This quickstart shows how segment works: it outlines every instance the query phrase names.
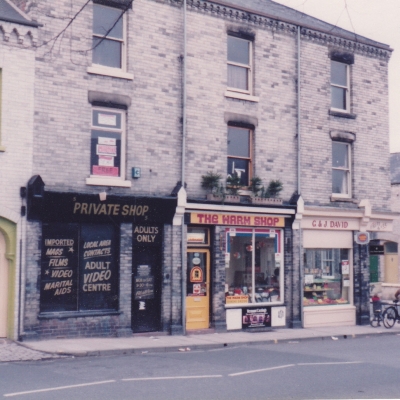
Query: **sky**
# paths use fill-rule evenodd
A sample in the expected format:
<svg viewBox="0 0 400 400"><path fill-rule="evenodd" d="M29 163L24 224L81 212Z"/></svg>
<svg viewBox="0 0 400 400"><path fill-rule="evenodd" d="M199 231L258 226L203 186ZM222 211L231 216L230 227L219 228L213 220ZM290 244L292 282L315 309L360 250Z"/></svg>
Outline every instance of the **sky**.
<svg viewBox="0 0 400 400"><path fill-rule="evenodd" d="M400 152L400 0L274 0L274 1L345 29L374 40L389 45L394 50L389 62L389 107L390 129L390 152Z"/></svg>

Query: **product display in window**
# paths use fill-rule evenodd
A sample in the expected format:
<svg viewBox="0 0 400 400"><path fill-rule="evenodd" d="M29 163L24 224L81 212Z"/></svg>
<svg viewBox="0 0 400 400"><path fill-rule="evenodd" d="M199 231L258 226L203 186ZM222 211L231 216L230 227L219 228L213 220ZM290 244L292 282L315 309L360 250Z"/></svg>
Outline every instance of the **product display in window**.
<svg viewBox="0 0 400 400"><path fill-rule="evenodd" d="M228 233L226 260L227 264L226 273L226 304L249 303L262 303L280 301L280 286L281 252L276 250L281 247L280 241L281 233L274 230L230 229Z"/></svg>
<svg viewBox="0 0 400 400"><path fill-rule="evenodd" d="M304 306L334 305L349 304L350 274L349 251L346 249L306 249L304 256L304 293L303 302Z"/></svg>

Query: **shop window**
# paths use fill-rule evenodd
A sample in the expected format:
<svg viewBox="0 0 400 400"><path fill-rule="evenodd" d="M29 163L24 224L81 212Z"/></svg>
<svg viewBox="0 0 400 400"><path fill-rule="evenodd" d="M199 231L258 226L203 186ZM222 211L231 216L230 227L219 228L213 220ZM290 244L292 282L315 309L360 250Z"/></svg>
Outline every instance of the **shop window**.
<svg viewBox="0 0 400 400"><path fill-rule="evenodd" d="M209 246L210 244L210 232L209 228L201 227L188 227L187 234L187 245L190 246Z"/></svg>
<svg viewBox="0 0 400 400"><path fill-rule="evenodd" d="M88 184L125 186L124 178L125 174L125 111L121 110L93 107L92 112L91 145L90 156L90 177L87 181ZM131 182L126 182L129 187Z"/></svg>
<svg viewBox="0 0 400 400"><path fill-rule="evenodd" d="M312 306L349 304L350 282L350 262L348 249L306 249L304 256L304 293L303 302L304 306Z"/></svg>
<svg viewBox="0 0 400 400"><path fill-rule="evenodd" d="M349 70L350 68L348 64L333 60L331 60L331 109L342 112L350 112L350 87Z"/></svg>
<svg viewBox="0 0 400 400"><path fill-rule="evenodd" d="M227 53L228 79L228 90L248 94L252 94L252 41L244 38L228 35L227 45L228 45Z"/></svg>
<svg viewBox="0 0 400 400"><path fill-rule="evenodd" d="M98 4L93 4L93 38L92 47L93 45L92 60L93 64L111 68L117 68L122 69L125 61L124 24L124 18L123 11L119 9Z"/></svg>
<svg viewBox="0 0 400 400"><path fill-rule="evenodd" d="M228 177L236 175L240 178L240 183L245 186L249 185L251 177L251 170L252 164L251 160L252 152L252 130L247 128L228 126L228 158L227 173Z"/></svg>
<svg viewBox="0 0 400 400"><path fill-rule="evenodd" d="M43 224L41 267L40 311L44 313L51 312L78 312L101 311L117 311L119 302L118 300L119 288L118 246L117 239L119 235L114 225L104 224Z"/></svg>
<svg viewBox="0 0 400 400"><path fill-rule="evenodd" d="M236 304L263 303L279 302L283 300L283 259L282 234L281 230L263 229L246 229L232 228L226 230L226 252L225 256L226 266L226 305Z"/></svg>
<svg viewBox="0 0 400 400"><path fill-rule="evenodd" d="M351 197L351 144L333 141L332 144L332 192L333 196L340 197Z"/></svg>

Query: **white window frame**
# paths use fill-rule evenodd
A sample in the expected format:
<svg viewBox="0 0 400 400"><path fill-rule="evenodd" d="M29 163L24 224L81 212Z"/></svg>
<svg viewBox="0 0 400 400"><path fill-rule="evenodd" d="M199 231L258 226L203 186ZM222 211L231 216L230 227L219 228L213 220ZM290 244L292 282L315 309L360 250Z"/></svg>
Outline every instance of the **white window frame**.
<svg viewBox="0 0 400 400"><path fill-rule="evenodd" d="M94 64L93 61L91 66L87 68L87 72L93 74L109 76L126 79L133 80L134 77L133 74L127 72L127 44L127 11L125 11L122 16L123 32L122 39L106 36L107 40L115 41L121 43L121 68L115 68L106 66L99 64ZM115 7L99 4L94 3L93 7L111 8L115 9ZM104 36L96 34L92 31L91 38L100 38ZM93 17L94 19L94 12Z"/></svg>
<svg viewBox="0 0 400 400"><path fill-rule="evenodd" d="M97 175L92 175L92 171L90 171L90 176L86 180L86 185L112 186L127 187L131 187L131 181L125 180L126 172L126 111L121 109L101 107L95 107L91 108L91 126L90 133L93 129L108 132L120 133L121 137L121 144L120 167L120 176L118 177L101 176ZM94 111L99 111L117 113L121 115L121 128L110 128L95 126L93 123ZM91 149L89 153L91 155Z"/></svg>
<svg viewBox="0 0 400 400"><path fill-rule="evenodd" d="M346 84L345 86L333 83L332 81L330 82L331 86L331 88L334 87L338 88L346 90L345 91L345 96L346 108L343 109L339 108L332 107L332 98L331 101L331 110L334 111L345 113L350 113L350 66L349 64L334 60L331 60L331 67L332 69L332 64L333 62L341 64L345 66L346 68Z"/></svg>
<svg viewBox="0 0 400 400"><path fill-rule="evenodd" d="M248 80L247 84L248 86L248 90L244 90L237 88L227 86L227 92L235 92L239 94L242 94L251 96L253 93L253 41L250 39L243 38L234 35L228 34L228 41L230 36L239 40L243 40L249 43L249 64L243 64L236 62L228 60L228 54L227 57L227 65L229 69L229 65L245 68L248 70ZM258 98L255 98L251 101L258 101ZM229 97L231 96L226 95ZM227 73L228 75L228 70Z"/></svg>
<svg viewBox="0 0 400 400"><path fill-rule="evenodd" d="M333 157L332 160L332 176L334 170L344 171L347 172L347 193L334 193L332 190L332 197L335 198L351 198L352 196L352 173L351 154L352 148L351 144L337 141L332 141L332 146L335 144L339 144L347 147L347 160L348 166L347 168L341 167L334 167L333 164ZM333 180L333 175L332 178Z"/></svg>

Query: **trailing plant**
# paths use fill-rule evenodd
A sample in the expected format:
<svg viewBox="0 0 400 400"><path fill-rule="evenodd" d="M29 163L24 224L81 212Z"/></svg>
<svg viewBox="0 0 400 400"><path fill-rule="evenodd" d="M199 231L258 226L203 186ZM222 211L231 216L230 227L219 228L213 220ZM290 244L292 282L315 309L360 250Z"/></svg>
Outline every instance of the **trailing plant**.
<svg viewBox="0 0 400 400"><path fill-rule="evenodd" d="M221 175L212 171L208 171L205 175L202 175L202 180L201 187L207 190L211 193L215 194L220 191L220 181L222 177Z"/></svg>

